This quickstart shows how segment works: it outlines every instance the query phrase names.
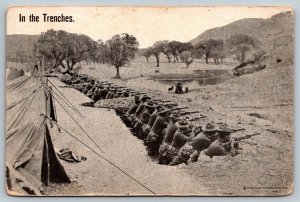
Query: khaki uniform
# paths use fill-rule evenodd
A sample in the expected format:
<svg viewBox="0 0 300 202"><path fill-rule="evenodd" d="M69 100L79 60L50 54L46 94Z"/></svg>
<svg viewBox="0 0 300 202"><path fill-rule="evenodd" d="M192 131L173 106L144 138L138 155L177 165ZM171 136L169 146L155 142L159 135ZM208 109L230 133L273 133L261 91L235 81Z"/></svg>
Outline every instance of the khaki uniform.
<svg viewBox="0 0 300 202"><path fill-rule="evenodd" d="M151 129L151 130L146 139L146 143L148 154L149 155L153 155L158 152L159 148L160 145L163 139L166 132L166 127L168 126L168 122L162 117L161 116L157 116L157 117Z"/></svg>
<svg viewBox="0 0 300 202"><path fill-rule="evenodd" d="M198 160L198 157L201 151L209 147L212 142L218 137L216 136L207 137L203 132L202 132L188 142L185 143L179 150L178 154L169 165L173 166L176 165L183 163L187 164L189 160L192 162L194 162Z"/></svg>
<svg viewBox="0 0 300 202"><path fill-rule="evenodd" d="M160 146L159 151L159 164L161 164L168 165L178 153L178 149L175 147L171 145L174 136L178 128L173 123L169 123L169 124L166 130L166 134L165 138L163 142Z"/></svg>

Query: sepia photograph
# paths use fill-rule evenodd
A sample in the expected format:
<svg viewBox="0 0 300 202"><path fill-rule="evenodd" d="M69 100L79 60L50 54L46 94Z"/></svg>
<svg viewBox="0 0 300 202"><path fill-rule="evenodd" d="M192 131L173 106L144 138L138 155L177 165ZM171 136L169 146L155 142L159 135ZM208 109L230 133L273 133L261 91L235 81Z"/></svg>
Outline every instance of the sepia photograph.
<svg viewBox="0 0 300 202"><path fill-rule="evenodd" d="M200 6L77 6L72 7L18 6L8 8L6 19L6 125L5 159L6 193L15 196L280 196L293 194L294 169L294 10L287 6Z"/></svg>

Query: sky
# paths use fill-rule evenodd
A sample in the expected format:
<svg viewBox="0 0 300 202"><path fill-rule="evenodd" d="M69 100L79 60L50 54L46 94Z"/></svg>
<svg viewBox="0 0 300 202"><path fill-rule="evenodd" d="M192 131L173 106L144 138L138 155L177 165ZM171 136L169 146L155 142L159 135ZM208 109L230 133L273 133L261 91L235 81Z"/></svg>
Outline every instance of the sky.
<svg viewBox="0 0 300 202"><path fill-rule="evenodd" d="M87 35L96 40L101 39L105 41L109 39L114 35L126 32L135 36L139 42L141 48L153 45L154 42L160 40L175 40L183 42L189 41L205 31L212 28L222 26L243 18L268 18L278 13L285 11L291 11L291 7L163 7L158 7L12 7L7 12L7 34L39 34L49 29L61 30L65 30L72 33L79 33ZM48 16L72 16L73 22L44 22L44 13ZM39 17L39 22L29 22L29 14L33 14ZM25 16L25 22L19 22L19 15Z"/></svg>

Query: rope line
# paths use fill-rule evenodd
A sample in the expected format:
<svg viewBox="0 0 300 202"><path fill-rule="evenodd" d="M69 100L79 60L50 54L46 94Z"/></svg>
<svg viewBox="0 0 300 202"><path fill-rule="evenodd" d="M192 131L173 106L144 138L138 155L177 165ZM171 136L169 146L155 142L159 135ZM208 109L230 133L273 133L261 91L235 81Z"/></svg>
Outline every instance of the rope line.
<svg viewBox="0 0 300 202"><path fill-rule="evenodd" d="M57 102L64 110L72 119L78 126L87 136L96 146L100 151L104 152L100 147L91 137L82 127L75 119L73 116L73 115L70 114L66 108L65 110L65 108L55 96L52 97L57 101Z"/></svg>
<svg viewBox="0 0 300 202"><path fill-rule="evenodd" d="M63 102L69 107L72 109L72 107L60 96L58 95L60 94L58 94L50 88L47 86L45 86L46 88L52 92L58 97L60 98L62 102ZM75 110L73 109L74 112L82 118L84 118L84 117L79 111L79 113Z"/></svg>
<svg viewBox="0 0 300 202"><path fill-rule="evenodd" d="M127 173L114 163L97 152L85 143L80 140L58 124L56 121L54 121L49 117L44 114L41 115L43 115L51 121L55 123L57 126L59 128L66 132L69 135L85 146L97 155L116 168L128 177L130 178L140 185L153 194L156 195L156 193L136 179Z"/></svg>
<svg viewBox="0 0 300 202"><path fill-rule="evenodd" d="M63 92L59 92L61 91L48 79L48 81L59 93L69 104L70 105L72 106L73 110L78 112L83 118L85 116L82 114L81 113L67 98L61 93Z"/></svg>

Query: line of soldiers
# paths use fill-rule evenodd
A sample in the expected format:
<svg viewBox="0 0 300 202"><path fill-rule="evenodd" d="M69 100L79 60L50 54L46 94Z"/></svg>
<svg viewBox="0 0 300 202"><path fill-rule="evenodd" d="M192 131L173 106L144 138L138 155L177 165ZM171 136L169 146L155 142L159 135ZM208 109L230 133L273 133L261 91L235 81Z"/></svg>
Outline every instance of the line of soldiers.
<svg viewBox="0 0 300 202"><path fill-rule="evenodd" d="M149 156L158 155L158 163L161 164L173 166L183 163L188 164L197 161L200 154L202 152L211 157L216 156L221 156L225 155L236 156L239 152L239 143L235 138L231 138L231 135L234 131L224 124L216 126L212 122L208 122L202 126L192 123L204 117L193 117L189 114L196 114L199 112L187 112L182 109L186 108L179 108L167 102L151 100L150 96L144 95L143 97L135 96L134 102L125 114L121 117L128 127L131 127L134 135L143 140Z"/></svg>
<svg viewBox="0 0 300 202"><path fill-rule="evenodd" d="M127 88L121 87L105 81L100 82L86 75L82 75L74 74L73 76L63 77L61 81L85 94L96 102L102 99L109 99L134 96L134 101L128 110L120 116L123 122L132 130L133 134L143 141L149 156L158 155L158 163L161 164L173 166L183 163L188 164L197 161L201 152L210 157L217 156L222 156L226 155L235 156L240 153L239 143L237 139L231 137L231 133L236 132L225 124L216 126L213 122L208 122L201 126L197 124L197 120L204 118L206 116L197 116L198 111L183 111L189 107L180 107L175 103L171 101L154 100L147 95Z"/></svg>
<svg viewBox="0 0 300 202"><path fill-rule="evenodd" d="M115 85L106 81L100 81L96 80L93 78L84 74L76 74L76 72L73 76L67 75L69 76L62 76L61 81L72 87L85 94L89 97L96 102L99 100L104 99L110 99L126 97L127 97L144 94L125 87Z"/></svg>

